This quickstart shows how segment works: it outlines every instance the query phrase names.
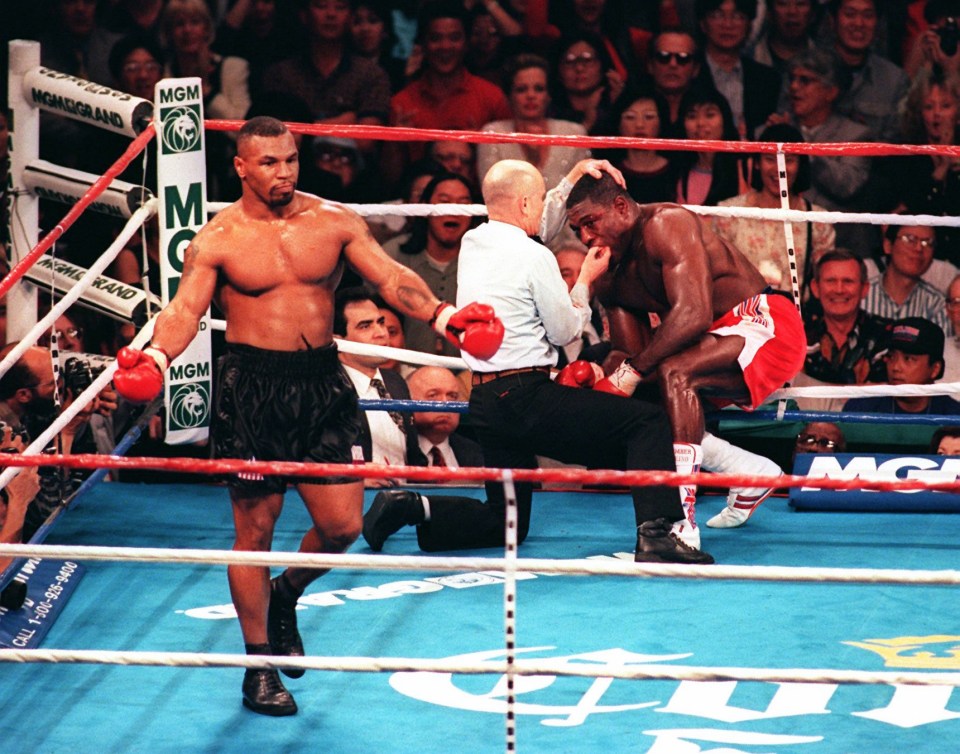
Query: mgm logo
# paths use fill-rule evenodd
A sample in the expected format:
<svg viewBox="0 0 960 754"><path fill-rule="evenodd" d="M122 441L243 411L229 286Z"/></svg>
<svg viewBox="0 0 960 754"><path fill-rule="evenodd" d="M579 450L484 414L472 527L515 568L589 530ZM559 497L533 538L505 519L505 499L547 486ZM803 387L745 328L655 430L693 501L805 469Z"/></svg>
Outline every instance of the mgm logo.
<svg viewBox="0 0 960 754"><path fill-rule="evenodd" d="M191 382L173 385L171 389L169 410L171 429L191 429L207 425L210 409L210 391L208 382Z"/></svg>
<svg viewBox="0 0 960 754"><path fill-rule="evenodd" d="M160 113L162 126L162 148L164 154L177 154L201 150L202 126L199 105L182 105L171 108L162 108Z"/></svg>

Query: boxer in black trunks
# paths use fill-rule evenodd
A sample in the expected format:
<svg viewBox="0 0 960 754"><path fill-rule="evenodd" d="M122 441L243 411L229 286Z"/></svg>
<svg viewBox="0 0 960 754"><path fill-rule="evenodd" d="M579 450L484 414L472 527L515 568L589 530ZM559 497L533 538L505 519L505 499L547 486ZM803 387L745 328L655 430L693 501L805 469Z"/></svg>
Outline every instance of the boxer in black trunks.
<svg viewBox="0 0 960 754"><path fill-rule="evenodd" d="M334 292L346 261L403 315L428 321L465 351L492 355L502 342L503 328L490 307L474 304L459 309L438 301L418 275L390 259L374 240L364 221L349 209L296 191L298 168L296 142L282 122L260 116L247 122L238 134L235 167L242 184L242 196L203 227L185 250L183 271L176 296L158 317L151 345L142 351L122 349L114 382L119 392L131 400L149 400L161 391L164 369L190 344L211 301L216 300L225 315L228 350L216 397L213 443L219 457L265 460L293 460L349 463L358 432L357 397L338 362L332 336ZM229 481L236 533L235 551L268 551L288 481L294 483L313 521L299 548L304 553L344 552L361 532L363 485L359 478L285 479L242 474ZM248 654L303 655L303 649L296 623L296 602L306 587L326 570L290 567L271 582L267 567L232 565L228 570L230 587ZM298 708L275 670L247 670L243 684L243 705L263 715L292 715ZM283 671L298 678L304 670Z"/></svg>

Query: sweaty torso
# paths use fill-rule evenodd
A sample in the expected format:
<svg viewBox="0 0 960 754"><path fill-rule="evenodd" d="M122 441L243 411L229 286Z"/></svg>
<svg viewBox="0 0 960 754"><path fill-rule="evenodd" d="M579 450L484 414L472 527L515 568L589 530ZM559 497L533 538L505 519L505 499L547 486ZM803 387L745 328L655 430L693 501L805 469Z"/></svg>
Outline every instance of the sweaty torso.
<svg viewBox="0 0 960 754"><path fill-rule="evenodd" d="M603 304L640 312L667 313L673 307L664 280L664 262L669 262L672 255L702 257L702 264L693 265L693 274L702 269L709 278L712 291L711 310L715 319L746 299L763 291L766 283L754 266L738 251L730 246L694 216L694 242L678 238L672 243L662 243L663 228L669 229L671 219L660 214L666 211L688 213L675 205L653 204L641 206L638 231L620 259L611 263L610 268L596 283L595 293ZM655 220L659 223L660 233L652 233L647 226ZM685 216L683 222L691 222Z"/></svg>
<svg viewBox="0 0 960 754"><path fill-rule="evenodd" d="M207 255L207 262L216 267L218 274L215 298L226 316L226 341L272 350L290 351L326 345L332 341L333 297L342 269L343 248L349 240L348 232L339 220L343 210L320 200L297 193L290 210L281 217L258 218L246 213L239 201L220 213L193 239L200 255Z"/></svg>

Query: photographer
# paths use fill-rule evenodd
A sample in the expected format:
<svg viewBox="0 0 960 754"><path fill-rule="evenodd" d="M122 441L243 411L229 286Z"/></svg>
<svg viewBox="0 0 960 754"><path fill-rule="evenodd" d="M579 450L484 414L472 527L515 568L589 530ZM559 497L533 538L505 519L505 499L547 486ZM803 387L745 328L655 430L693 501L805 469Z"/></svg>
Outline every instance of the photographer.
<svg viewBox="0 0 960 754"><path fill-rule="evenodd" d="M37 468L24 468L0 493L0 544L13 544L22 542L22 532L27 509L40 490L40 486ZM0 607L17 610L22 605L26 586L12 580L0 593ZM14 432L10 426L0 423L0 453L21 453L25 447L22 436ZM14 559L13 557L0 558L0 575L10 566Z"/></svg>
<svg viewBox="0 0 960 754"><path fill-rule="evenodd" d="M58 407L55 400L55 381L50 353L43 348L35 346L28 349L0 380L0 419L27 443L49 425L55 417ZM79 475L62 468L45 467L40 470L40 490L27 508L22 540L27 541L55 508L62 504L79 485ZM74 452L95 452L88 425L91 414L100 409L100 401L98 397L66 425L57 437L54 450L63 454ZM64 383L65 406L69 405L86 385L77 384L76 375L71 375L72 382ZM0 351L1 360L16 346L12 343Z"/></svg>
<svg viewBox="0 0 960 754"><path fill-rule="evenodd" d="M905 53L904 67L913 78L922 68L938 67L948 74L957 75L960 71L960 8L958 0L929 0L923 8L923 20L927 27L915 38Z"/></svg>

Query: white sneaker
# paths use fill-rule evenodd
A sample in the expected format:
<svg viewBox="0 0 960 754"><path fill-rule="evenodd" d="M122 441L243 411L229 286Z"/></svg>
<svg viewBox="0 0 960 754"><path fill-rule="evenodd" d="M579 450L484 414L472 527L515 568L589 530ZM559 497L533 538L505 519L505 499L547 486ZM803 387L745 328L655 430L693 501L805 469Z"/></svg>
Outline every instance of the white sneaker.
<svg viewBox="0 0 960 754"><path fill-rule="evenodd" d="M733 528L738 527L745 523L760 505L777 487L767 488L731 488L728 497L726 506L720 513L709 519L706 523L710 528ZM781 471L777 476L783 476ZM771 462L771 466L777 467Z"/></svg>
<svg viewBox="0 0 960 754"><path fill-rule="evenodd" d="M700 528L694 524L685 519L673 523L670 532L687 545L699 550L701 541L700 532Z"/></svg>

